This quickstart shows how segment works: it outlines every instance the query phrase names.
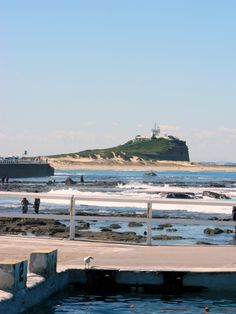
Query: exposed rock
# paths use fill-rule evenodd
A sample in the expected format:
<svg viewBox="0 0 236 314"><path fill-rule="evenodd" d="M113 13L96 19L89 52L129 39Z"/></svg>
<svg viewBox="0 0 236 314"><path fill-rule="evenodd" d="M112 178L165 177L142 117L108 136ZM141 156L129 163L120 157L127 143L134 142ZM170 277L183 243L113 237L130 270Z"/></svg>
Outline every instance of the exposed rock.
<svg viewBox="0 0 236 314"><path fill-rule="evenodd" d="M32 221L27 222L28 219L24 219L16 218L13 219L9 218L3 218L0 223L0 234L22 234L27 235L29 234L37 236L47 236L63 238L69 238L69 227L57 221L51 220L47 220L35 219L35 222L38 220L39 224L33 223L28 223ZM140 243L145 241L146 237L138 235L134 232L114 232L108 228L103 228L102 232L80 231L77 225L75 231L76 237L81 237L89 239L104 240L112 241L129 242L133 242ZM85 224L86 227L86 222L80 222Z"/></svg>
<svg viewBox="0 0 236 314"><path fill-rule="evenodd" d="M144 225L140 222L129 222L128 225L128 227L141 227Z"/></svg>
<svg viewBox="0 0 236 314"><path fill-rule="evenodd" d="M31 234L47 236L56 234L60 232L60 233L64 233L68 231L68 228L63 224L59 222L57 222L53 220L31 219L27 219L13 218L15 219L7 218L3 218L0 225L0 234L8 233L9 234L18 234L23 232L25 235L29 233Z"/></svg>
<svg viewBox="0 0 236 314"><path fill-rule="evenodd" d="M215 183L209 183L210 188L211 187L224 188L226 187L225 184L217 183L213 182Z"/></svg>
<svg viewBox="0 0 236 314"><path fill-rule="evenodd" d="M43 226L47 225L46 221L42 219L26 219L26 220L18 222L17 223L18 226L35 225Z"/></svg>
<svg viewBox="0 0 236 314"><path fill-rule="evenodd" d="M149 172L145 172L144 175L147 176L157 176L157 174L155 172L151 171Z"/></svg>
<svg viewBox="0 0 236 314"><path fill-rule="evenodd" d="M166 198L170 198L185 199L192 199L194 194L192 192L191 194L189 193L172 192L171 192L169 193L167 193Z"/></svg>
<svg viewBox="0 0 236 314"><path fill-rule="evenodd" d="M76 229L80 230L89 229L90 228L90 224L87 222L81 221L77 224Z"/></svg>
<svg viewBox="0 0 236 314"><path fill-rule="evenodd" d="M115 223L113 224L112 224L108 227L111 229L117 229L121 228L121 225Z"/></svg>
<svg viewBox="0 0 236 314"><path fill-rule="evenodd" d="M56 185L55 181L49 180L47 183L47 185L51 186L55 186Z"/></svg>
<svg viewBox="0 0 236 314"><path fill-rule="evenodd" d="M203 191L202 195L205 196L212 198L219 199L230 199L230 197L229 197L224 194L214 192L210 191Z"/></svg>
<svg viewBox="0 0 236 314"><path fill-rule="evenodd" d="M77 183L69 177L65 180L65 184L68 185L73 185Z"/></svg>
<svg viewBox="0 0 236 314"><path fill-rule="evenodd" d="M220 234L223 233L223 230L219 228L213 228L215 229L207 228L205 230L204 228L204 233L210 235Z"/></svg>
<svg viewBox="0 0 236 314"><path fill-rule="evenodd" d="M168 232L175 232L179 231L175 228L169 228L165 230Z"/></svg>
<svg viewBox="0 0 236 314"><path fill-rule="evenodd" d="M199 245L213 245L213 244L208 242L202 241L197 241L196 244Z"/></svg>
<svg viewBox="0 0 236 314"><path fill-rule="evenodd" d="M110 232L113 230L107 227L102 227L100 228L102 232Z"/></svg>
<svg viewBox="0 0 236 314"><path fill-rule="evenodd" d="M225 233L233 233L233 230L229 229L224 229L216 228L212 229L210 228L206 228L205 230L204 228L204 233L210 235L215 235Z"/></svg>
<svg viewBox="0 0 236 314"><path fill-rule="evenodd" d="M152 239L155 240L180 240L185 239L181 236L176 236L160 235L155 235L157 236L153 236Z"/></svg>
<svg viewBox="0 0 236 314"><path fill-rule="evenodd" d="M152 227L152 230L164 230L164 227L160 226L156 227Z"/></svg>
<svg viewBox="0 0 236 314"><path fill-rule="evenodd" d="M160 228L172 228L172 224L168 223L162 223L164 224L160 224L159 227Z"/></svg>
<svg viewBox="0 0 236 314"><path fill-rule="evenodd" d="M34 193L36 189L39 193L47 192L51 190L51 187L46 184L48 183L37 183L37 184L34 182L16 182L12 181L14 182L8 183L9 184L0 185L0 189L1 191L26 192L30 192Z"/></svg>
<svg viewBox="0 0 236 314"><path fill-rule="evenodd" d="M140 243L145 241L146 239L146 237L139 235L138 235L134 232L116 232L112 231L96 232L87 231L84 231L77 233L76 236L82 237L90 239L94 239L103 241L104 240L112 241L127 242L131 242Z"/></svg>

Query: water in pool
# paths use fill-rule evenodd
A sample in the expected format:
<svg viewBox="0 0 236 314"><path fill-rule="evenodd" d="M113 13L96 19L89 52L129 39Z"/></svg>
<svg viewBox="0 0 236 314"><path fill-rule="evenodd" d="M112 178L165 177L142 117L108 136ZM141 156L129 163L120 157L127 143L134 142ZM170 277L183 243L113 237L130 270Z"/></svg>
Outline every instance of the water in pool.
<svg viewBox="0 0 236 314"><path fill-rule="evenodd" d="M229 294L224 295L220 294L198 293L197 294L189 293L178 295L162 295L160 294L150 295L138 293L132 293L108 295L93 295L81 292L75 292L68 295L61 295L53 298L41 305L33 308L31 311L28 311L24 314L67 314L103 314L116 313L120 314L133 313L137 314L172 313L176 312L181 313L190 313L194 314L205 313L236 313L236 296Z"/></svg>

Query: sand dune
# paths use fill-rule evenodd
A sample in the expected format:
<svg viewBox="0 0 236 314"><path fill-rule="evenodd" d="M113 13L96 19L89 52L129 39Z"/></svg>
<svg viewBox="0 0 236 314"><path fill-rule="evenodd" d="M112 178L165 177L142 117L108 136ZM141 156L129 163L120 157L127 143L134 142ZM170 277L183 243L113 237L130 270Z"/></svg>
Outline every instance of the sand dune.
<svg viewBox="0 0 236 314"><path fill-rule="evenodd" d="M157 170L188 171L236 171L236 166L211 165L207 165L196 163L191 162L171 161L138 161L136 158L131 161L125 161L121 159L116 158L111 160L105 160L101 158L96 159L88 158L73 158L69 156L68 157L56 158L48 158L51 165L56 169L101 169L106 170L134 170L147 171L152 170L159 171Z"/></svg>

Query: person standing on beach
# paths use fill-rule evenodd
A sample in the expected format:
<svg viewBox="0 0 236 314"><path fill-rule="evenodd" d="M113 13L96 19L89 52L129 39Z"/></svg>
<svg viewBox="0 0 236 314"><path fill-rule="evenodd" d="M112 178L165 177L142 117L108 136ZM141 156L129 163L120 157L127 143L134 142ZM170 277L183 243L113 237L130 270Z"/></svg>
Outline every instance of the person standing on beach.
<svg viewBox="0 0 236 314"><path fill-rule="evenodd" d="M236 206L233 206L232 213L232 217L233 221L236 221ZM236 233L236 225L235 227L235 235Z"/></svg>
<svg viewBox="0 0 236 314"><path fill-rule="evenodd" d="M40 199L41 198L35 198L33 206L35 213L38 214L39 213ZM38 193L37 189L35 192L36 193Z"/></svg>
<svg viewBox="0 0 236 314"><path fill-rule="evenodd" d="M22 213L25 214L28 212L28 208L29 202L26 198L23 198L21 202L22 208Z"/></svg>

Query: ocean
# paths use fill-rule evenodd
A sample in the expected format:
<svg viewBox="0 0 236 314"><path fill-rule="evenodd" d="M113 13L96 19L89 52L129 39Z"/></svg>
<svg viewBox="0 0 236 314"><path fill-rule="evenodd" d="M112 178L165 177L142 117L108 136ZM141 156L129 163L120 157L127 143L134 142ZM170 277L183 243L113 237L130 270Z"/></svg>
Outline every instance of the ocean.
<svg viewBox="0 0 236 314"><path fill-rule="evenodd" d="M100 170L71 170L61 171L55 171L55 176L49 180L56 181L59 185L61 182L60 191L52 186L50 193L70 195L89 197L89 196L98 197L114 196L127 198L154 199L165 197L167 193L173 192L191 195L195 198L213 199L207 195L203 195L203 191L208 191L226 195L232 200L236 199L236 172L207 172L161 171L155 172L157 176L148 176L146 171L122 171ZM230 209L223 207L212 208L210 207L195 207L191 206L186 208L187 212L212 213L217 213L228 214ZM98 206L103 207L116 207L116 211L121 210L133 210L128 208L127 204L110 204L106 203L99 203ZM84 185L74 186L76 187L62 185L68 177L76 182L80 182L81 175L83 175L85 181ZM31 178L29 179L22 179L22 182L47 182L49 178ZM168 210L175 208L169 205L161 205L161 209ZM143 208L143 205L135 204L135 208ZM183 205L177 210L185 210ZM160 209L156 204L153 209ZM85 205L89 205L88 201Z"/></svg>
<svg viewBox="0 0 236 314"><path fill-rule="evenodd" d="M194 199L214 199L215 195L234 200L236 205L236 172L206 172L172 171L161 171L155 172L156 176L150 176L150 172L142 171L87 170L55 170L55 176L48 178L39 178L17 179L15 182L32 185L45 184L49 181L56 181L56 186L52 185L48 193L52 195L55 194L74 195L80 197L119 197L157 200L161 198L165 198L172 193L178 193ZM172 235L168 239L164 238L161 240L153 240L153 244L164 245L178 245L195 244L201 242L206 242L212 244L235 244L235 238L230 233L224 232L218 235L210 236L204 233L204 228L215 228L213 221L219 219L231 219L231 214L232 208L228 206L171 205L153 204L153 216L169 218L206 219L206 225L180 225L174 224L169 228L160 229L157 224L153 226L153 236L157 237L161 235L167 236ZM146 210L146 205L139 203L132 204L98 201L81 201L76 203L76 213L93 214L110 214L114 215L121 214L143 214ZM68 213L68 202L60 200L42 200L40 206L40 213ZM0 211L14 212L21 213L20 200L12 199L0 199ZM119 232L127 231L136 232L137 235L143 235L146 229L146 225L138 227L131 227L125 222L115 222L120 224ZM110 226L111 222L100 222L95 220L90 222L90 231L99 231ZM69 177L79 184L67 186L64 182ZM80 179L83 174L84 183L80 184ZM86 221L86 217L82 218ZM226 230L230 228L225 227Z"/></svg>

